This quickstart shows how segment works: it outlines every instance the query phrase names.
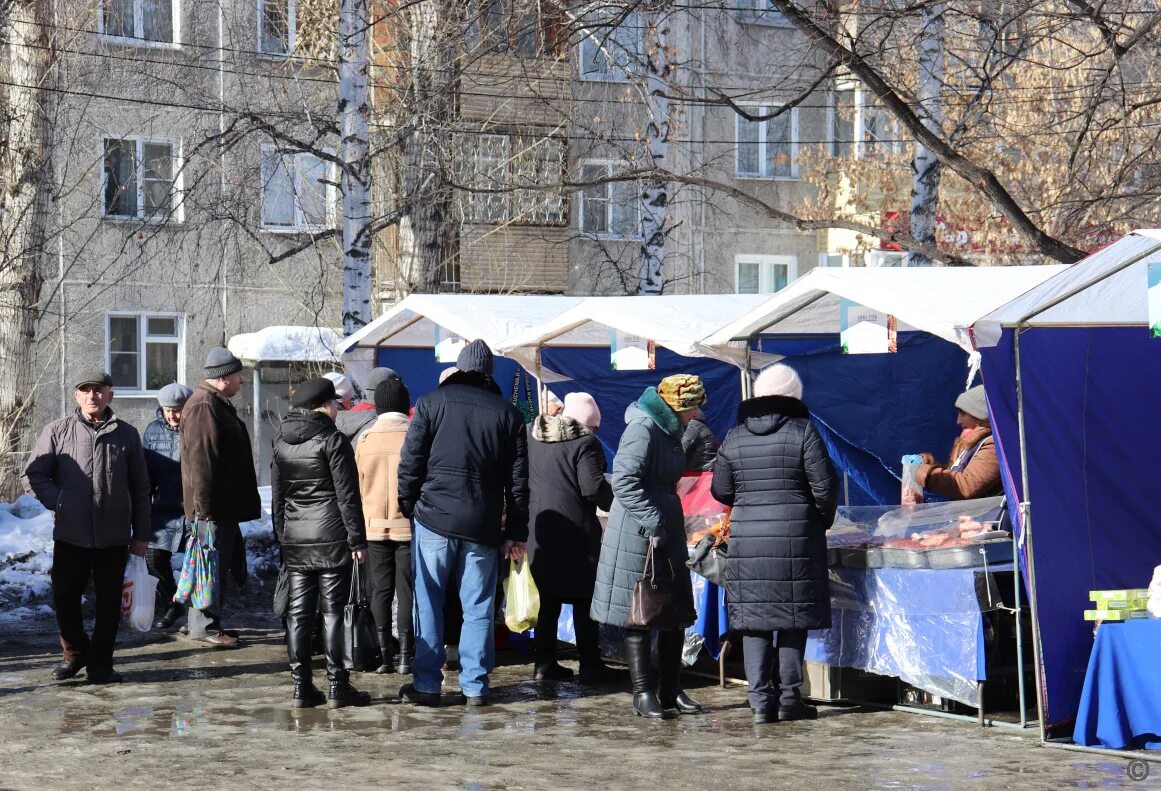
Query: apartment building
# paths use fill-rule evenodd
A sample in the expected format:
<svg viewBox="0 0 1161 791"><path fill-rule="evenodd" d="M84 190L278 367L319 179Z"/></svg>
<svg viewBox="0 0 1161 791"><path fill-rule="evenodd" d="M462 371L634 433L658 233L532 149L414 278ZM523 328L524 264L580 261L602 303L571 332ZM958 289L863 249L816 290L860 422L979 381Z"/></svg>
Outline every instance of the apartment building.
<svg viewBox="0 0 1161 791"><path fill-rule="evenodd" d="M310 153L290 152L261 128L265 122L309 142L321 152L333 151L337 141L317 132L336 107L334 81L327 64L296 57L294 0L208 4L179 0L71 0L57 3L59 64L54 72L55 198L49 237L54 260L46 261L37 367L37 420L39 424L72 410L72 380L81 369L104 367L114 378L116 412L140 428L155 415L157 389L174 380L193 386L201 378L205 352L236 334L275 324L339 325L341 253L333 237L310 244L312 236L335 227L337 187L333 165ZM256 419L250 381L237 402L248 421ZM273 265L270 260L301 247L304 251Z"/></svg>

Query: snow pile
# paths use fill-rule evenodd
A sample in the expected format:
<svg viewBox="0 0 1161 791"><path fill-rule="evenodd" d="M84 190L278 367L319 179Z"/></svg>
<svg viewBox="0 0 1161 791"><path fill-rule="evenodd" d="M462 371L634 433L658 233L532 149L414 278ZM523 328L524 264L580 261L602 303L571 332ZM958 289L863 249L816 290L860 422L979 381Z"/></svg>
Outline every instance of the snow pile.
<svg viewBox="0 0 1161 791"><path fill-rule="evenodd" d="M30 495L24 495L14 503L0 503L0 622L52 614L50 576L53 554L53 514ZM276 575L278 566L278 548L274 538L270 514L270 487L260 487L263 510L262 518L240 525L247 546L247 564L250 576L266 578ZM180 554L174 560L176 568L180 568Z"/></svg>
<svg viewBox="0 0 1161 791"><path fill-rule="evenodd" d="M273 361L339 363L340 359L336 351L342 340L342 336L332 329L309 326L271 326L256 332L232 336L228 342L228 349L240 359L253 362Z"/></svg>
<svg viewBox="0 0 1161 791"><path fill-rule="evenodd" d="M47 605L51 590L49 574L51 569L53 543L52 536L54 521L53 515L32 496L24 495L12 504L0 503L0 617L25 617L50 610Z"/></svg>

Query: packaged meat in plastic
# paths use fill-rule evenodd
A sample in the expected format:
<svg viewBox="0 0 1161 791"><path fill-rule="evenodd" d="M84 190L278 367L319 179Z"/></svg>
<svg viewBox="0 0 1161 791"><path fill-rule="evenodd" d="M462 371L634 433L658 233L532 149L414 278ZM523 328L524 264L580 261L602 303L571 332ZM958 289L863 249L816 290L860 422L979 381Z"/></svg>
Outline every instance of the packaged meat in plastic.
<svg viewBox="0 0 1161 791"><path fill-rule="evenodd" d="M901 494L901 504L905 506L918 504L925 502L922 488L917 481L917 471L922 462L922 456L912 454L902 457Z"/></svg>

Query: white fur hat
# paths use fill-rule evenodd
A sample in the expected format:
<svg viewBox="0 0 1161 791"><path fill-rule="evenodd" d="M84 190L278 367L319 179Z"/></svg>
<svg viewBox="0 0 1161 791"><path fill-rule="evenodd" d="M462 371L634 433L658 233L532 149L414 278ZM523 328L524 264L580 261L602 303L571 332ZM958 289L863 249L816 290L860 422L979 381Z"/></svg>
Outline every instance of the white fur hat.
<svg viewBox="0 0 1161 791"><path fill-rule="evenodd" d="M790 366L780 363L766 367L755 380L753 389L755 397L776 396L783 396L801 400L803 392L802 382L797 373Z"/></svg>

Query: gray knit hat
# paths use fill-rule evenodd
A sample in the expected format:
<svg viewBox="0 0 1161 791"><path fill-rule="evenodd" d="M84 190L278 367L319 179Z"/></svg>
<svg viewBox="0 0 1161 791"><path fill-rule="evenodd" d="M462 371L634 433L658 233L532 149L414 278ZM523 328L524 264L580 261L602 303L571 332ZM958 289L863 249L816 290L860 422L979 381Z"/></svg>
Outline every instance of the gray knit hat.
<svg viewBox="0 0 1161 791"><path fill-rule="evenodd" d="M388 380L397 380L401 381L401 377L392 369L384 367L377 367L372 369L368 375L363 388L366 400L373 401L374 394L379 384Z"/></svg>
<svg viewBox="0 0 1161 791"><path fill-rule="evenodd" d="M456 366L460 371L482 373L490 375L494 372L494 354L485 341L478 339L468 344L459 354Z"/></svg>
<svg viewBox="0 0 1161 791"><path fill-rule="evenodd" d="M205 365L205 378L210 379L225 377L242 370L243 366L242 362L227 349L223 347L213 347L207 355Z"/></svg>
<svg viewBox="0 0 1161 791"><path fill-rule="evenodd" d="M159 405L164 408L174 408L183 407L187 400L192 394L192 389L184 385L175 382L164 386L158 393L157 398Z"/></svg>
<svg viewBox="0 0 1161 791"><path fill-rule="evenodd" d="M971 416L983 421L989 420L985 390L984 385L978 385L960 394L955 403L956 408Z"/></svg>

